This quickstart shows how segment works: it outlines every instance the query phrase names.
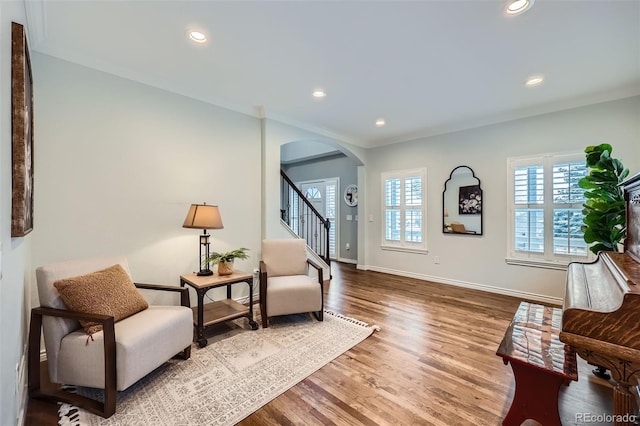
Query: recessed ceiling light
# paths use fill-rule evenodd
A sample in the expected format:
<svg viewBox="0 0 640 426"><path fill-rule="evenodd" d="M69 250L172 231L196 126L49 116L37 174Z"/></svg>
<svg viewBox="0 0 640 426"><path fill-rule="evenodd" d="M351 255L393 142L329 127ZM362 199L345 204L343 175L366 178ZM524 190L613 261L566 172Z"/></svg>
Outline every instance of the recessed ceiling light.
<svg viewBox="0 0 640 426"><path fill-rule="evenodd" d="M531 8L535 1L536 0L510 0L505 9L505 13L509 15L516 15L521 14L525 12Z"/></svg>
<svg viewBox="0 0 640 426"><path fill-rule="evenodd" d="M378 127L383 127L386 123L385 119L381 118L379 118L375 121L375 125Z"/></svg>
<svg viewBox="0 0 640 426"><path fill-rule="evenodd" d="M317 89L313 91L312 95L316 98L322 98L326 97L326 92L322 89Z"/></svg>
<svg viewBox="0 0 640 426"><path fill-rule="evenodd" d="M532 87L540 85L544 81L544 77L541 75L530 76L524 83L526 87Z"/></svg>
<svg viewBox="0 0 640 426"><path fill-rule="evenodd" d="M201 32L197 31L190 31L188 35L191 40L198 43L203 43L207 41L207 39L206 35Z"/></svg>

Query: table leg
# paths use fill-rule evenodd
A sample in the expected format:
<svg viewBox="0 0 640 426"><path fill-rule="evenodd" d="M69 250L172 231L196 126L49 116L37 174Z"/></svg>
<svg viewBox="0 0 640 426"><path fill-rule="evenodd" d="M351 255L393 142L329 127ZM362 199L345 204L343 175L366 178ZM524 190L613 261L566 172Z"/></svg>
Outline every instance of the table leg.
<svg viewBox="0 0 640 426"><path fill-rule="evenodd" d="M204 337L204 320L203 316L204 306L204 297L208 289L197 289L198 302L197 309L197 342L201 348L207 346L208 342Z"/></svg>
<svg viewBox="0 0 640 426"><path fill-rule="evenodd" d="M570 383L570 380L555 375L549 374L527 365L510 362L514 374L516 387L512 403L508 413L503 422L503 426L519 426L527 419L535 420L546 426L561 426L558 410L558 396L561 385Z"/></svg>
<svg viewBox="0 0 640 426"><path fill-rule="evenodd" d="M258 323L254 320L253 297L253 279L252 279L244 281L248 284L249 288L249 312L247 317L252 330L256 330L259 328Z"/></svg>
<svg viewBox="0 0 640 426"><path fill-rule="evenodd" d="M201 348L206 346L208 342L204 337L204 330L203 321L204 323L203 314L203 301L206 290L202 291L201 289L193 288L196 292L198 298L197 309L196 334L196 341ZM181 279L180 282L180 287L185 287L187 284L187 282Z"/></svg>

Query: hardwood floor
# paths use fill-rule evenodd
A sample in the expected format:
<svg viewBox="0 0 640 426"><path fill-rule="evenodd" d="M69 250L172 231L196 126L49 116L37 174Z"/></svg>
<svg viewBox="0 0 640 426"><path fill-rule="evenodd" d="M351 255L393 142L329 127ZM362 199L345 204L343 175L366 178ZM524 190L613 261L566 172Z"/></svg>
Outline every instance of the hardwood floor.
<svg viewBox="0 0 640 426"><path fill-rule="evenodd" d="M472 425L499 425L508 410L514 390L513 372L495 352L520 300L515 298L368 271L357 271L354 265L334 263L333 278L326 290L325 308L379 326L381 330L336 359L242 421L241 425ZM560 391L560 414L564 425L585 424L576 420L577 413L603 414L612 412L611 383L593 377L587 364L579 359L579 381ZM55 405L29 400L26 425L57 425L57 418Z"/></svg>

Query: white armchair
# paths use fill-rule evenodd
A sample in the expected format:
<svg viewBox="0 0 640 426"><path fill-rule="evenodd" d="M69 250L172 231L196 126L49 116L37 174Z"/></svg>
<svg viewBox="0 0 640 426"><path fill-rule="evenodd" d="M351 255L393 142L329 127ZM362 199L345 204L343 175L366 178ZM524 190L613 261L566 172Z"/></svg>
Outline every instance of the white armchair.
<svg viewBox="0 0 640 426"><path fill-rule="evenodd" d="M298 313L314 312L319 321L323 321L323 268L307 258L305 241L301 239L283 239L279 240L262 240L262 258L259 269L260 279L260 305L263 329L269 326L269 317ZM309 265L317 269L317 278L309 277Z"/></svg>
<svg viewBox="0 0 640 426"><path fill-rule="evenodd" d="M134 284L138 288L176 292L180 295L181 306L150 306L119 321L114 316L69 310L54 283L101 273L105 268L114 267L125 277L126 285L131 286L130 274L125 256L117 256L68 261L39 267L36 271L40 307L32 309L29 342L29 390L33 397L71 403L106 418L115 413L117 391L124 390L174 356L180 354L185 359L189 359L193 332L193 320L187 288L142 284ZM101 388L105 390L103 403L50 386L40 386L40 350L41 330L44 334L49 379L52 383ZM78 321L90 321L102 325L102 330L88 335Z"/></svg>

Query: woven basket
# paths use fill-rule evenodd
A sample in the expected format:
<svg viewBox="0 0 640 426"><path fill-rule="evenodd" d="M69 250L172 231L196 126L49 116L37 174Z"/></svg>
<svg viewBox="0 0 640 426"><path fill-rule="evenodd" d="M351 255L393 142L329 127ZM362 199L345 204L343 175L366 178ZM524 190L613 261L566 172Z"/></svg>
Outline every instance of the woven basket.
<svg viewBox="0 0 640 426"><path fill-rule="evenodd" d="M229 262L219 262L218 267L218 274L221 275L231 275L233 272L233 261Z"/></svg>

